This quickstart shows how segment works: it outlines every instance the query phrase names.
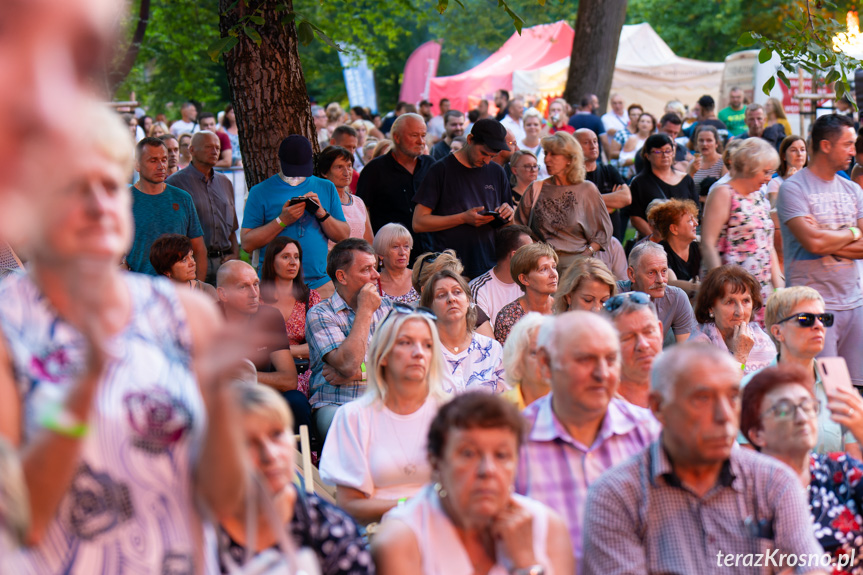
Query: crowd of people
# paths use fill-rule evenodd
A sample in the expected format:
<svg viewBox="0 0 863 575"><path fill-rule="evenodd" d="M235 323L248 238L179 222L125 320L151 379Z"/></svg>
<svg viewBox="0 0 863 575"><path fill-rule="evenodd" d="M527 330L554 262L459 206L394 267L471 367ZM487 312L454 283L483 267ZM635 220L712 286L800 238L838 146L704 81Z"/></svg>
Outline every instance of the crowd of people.
<svg viewBox="0 0 863 575"><path fill-rule="evenodd" d="M863 386L863 294L857 260L863 259L863 190L850 178L860 138L845 114L819 116L805 137L792 135L779 101L747 105L736 88L719 114L711 95L699 98L692 118L675 102L657 117L615 94L602 117L592 94L573 104L557 98L543 107L502 91L470 111L403 103L379 121L363 108L312 107L320 153L305 135L287 134L276 151L280 171L251 188L239 219L231 182L219 170L243 165L234 109L216 115L183 104L179 118L122 116L99 103L87 79L73 72L96 64L52 57L69 52L85 59L109 45L114 16L100 0L40 0L22 5L20 25L11 26L19 67L0 68L0 109L22 145L8 155L0 195L4 250L10 254L0 295L0 572L31 574L139 573L566 574L761 572L765 554L796 574L863 572L863 397L822 370L818 356L843 358L852 385ZM62 175L33 169L35 153L77 145L78 122L91 128L91 154L65 154ZM295 434L307 431L315 469L298 472ZM60 128L53 115L74 105L76 121ZM55 74L32 74L51 60Z"/></svg>

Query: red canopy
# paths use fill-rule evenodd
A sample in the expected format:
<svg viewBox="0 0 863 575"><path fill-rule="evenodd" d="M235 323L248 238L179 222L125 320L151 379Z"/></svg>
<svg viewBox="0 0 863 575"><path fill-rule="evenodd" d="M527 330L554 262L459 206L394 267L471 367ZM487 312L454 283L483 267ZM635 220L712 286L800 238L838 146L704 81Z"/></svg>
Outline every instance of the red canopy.
<svg viewBox="0 0 863 575"><path fill-rule="evenodd" d="M492 100L494 92L499 89L512 90L512 73L517 70L532 70L571 56L574 31L565 20L553 23L523 29L521 37L515 32L501 48L476 67L457 75L445 77L438 77L431 80L429 99L436 108L440 98L449 98L452 109L468 112L481 99Z"/></svg>

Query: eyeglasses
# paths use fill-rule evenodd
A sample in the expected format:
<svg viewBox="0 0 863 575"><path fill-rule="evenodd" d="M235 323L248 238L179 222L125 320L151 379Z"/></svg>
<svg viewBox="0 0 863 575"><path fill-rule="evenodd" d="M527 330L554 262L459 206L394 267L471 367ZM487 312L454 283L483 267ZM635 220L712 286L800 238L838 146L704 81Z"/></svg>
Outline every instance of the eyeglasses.
<svg viewBox="0 0 863 575"><path fill-rule="evenodd" d="M816 314L807 312L803 312L789 316L776 322L777 325L790 320L795 320L800 327L808 328L814 326L816 318L826 327L831 327L834 322L834 313L826 313Z"/></svg>
<svg viewBox="0 0 863 575"><path fill-rule="evenodd" d="M424 265L434 263L441 254L441 252L435 252L427 257L421 260L419 266L418 277L422 277L422 272Z"/></svg>
<svg viewBox="0 0 863 575"><path fill-rule="evenodd" d="M534 171L538 170L538 165L536 164L533 164L529 165L523 165L517 166L517 168L524 169L530 171Z"/></svg>
<svg viewBox="0 0 863 575"><path fill-rule="evenodd" d="M650 153L656 155L670 155L674 154L674 150L663 150L653 149L655 150L650 150Z"/></svg>
<svg viewBox="0 0 863 575"><path fill-rule="evenodd" d="M616 295L608 299L603 305L603 307L607 312L612 313L622 306L625 302L629 300L638 305L646 305L651 301L649 295L645 293L636 291L634 292L628 292Z"/></svg>
<svg viewBox="0 0 863 575"><path fill-rule="evenodd" d="M385 323L388 320L394 315L406 315L415 314L429 319L433 321L437 321L437 316L430 308L419 306L415 308L407 304L399 302L393 302L393 307L384 320Z"/></svg>
<svg viewBox="0 0 863 575"><path fill-rule="evenodd" d="M767 415L773 413L777 419L791 419L795 418L798 410L802 412L807 419L817 417L821 410L821 403L817 400L808 398L796 405L788 400L781 400L762 414L762 417Z"/></svg>

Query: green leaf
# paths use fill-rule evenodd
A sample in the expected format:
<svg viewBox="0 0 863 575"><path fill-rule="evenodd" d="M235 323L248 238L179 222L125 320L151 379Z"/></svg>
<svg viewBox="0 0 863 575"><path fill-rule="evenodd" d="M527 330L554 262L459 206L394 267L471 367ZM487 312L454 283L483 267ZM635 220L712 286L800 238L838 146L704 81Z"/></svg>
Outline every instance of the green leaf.
<svg viewBox="0 0 863 575"><path fill-rule="evenodd" d="M325 43L332 48L338 51L343 51L340 45L338 44L318 27L311 23L311 25L317 36Z"/></svg>
<svg viewBox="0 0 863 575"><path fill-rule="evenodd" d="M297 30L299 40L303 46L308 46L313 41L314 37L314 31L311 24L307 21L304 20L299 23Z"/></svg>
<svg viewBox="0 0 863 575"><path fill-rule="evenodd" d="M259 16L250 16L249 19L253 23L261 26L265 24L265 21L263 17Z"/></svg>
<svg viewBox="0 0 863 575"><path fill-rule="evenodd" d="M217 62L222 54L225 53L235 46L238 41L235 37L228 36L216 40L207 48L207 52L213 62Z"/></svg>
<svg viewBox="0 0 863 575"><path fill-rule="evenodd" d="M296 17L295 13L291 12L282 17L281 22L282 24L286 26L294 22Z"/></svg>
<svg viewBox="0 0 863 575"><path fill-rule="evenodd" d="M769 61L772 57L772 49L765 47L760 50L758 57L758 61L763 64Z"/></svg>
<svg viewBox="0 0 863 575"><path fill-rule="evenodd" d="M448 0L438 0L437 5L437 9L440 14L443 14L446 10L448 6Z"/></svg>
<svg viewBox="0 0 863 575"><path fill-rule="evenodd" d="M738 45L745 47L749 47L754 45L758 41L754 37L752 31L749 31L742 33L738 40Z"/></svg>
<svg viewBox="0 0 863 575"><path fill-rule="evenodd" d="M771 92L771 91L775 85L775 77L771 76L762 88L762 90L765 94L769 96Z"/></svg>
<svg viewBox="0 0 863 575"><path fill-rule="evenodd" d="M256 45L260 46L262 42L262 39L260 35L257 30L246 25L243 29L245 33Z"/></svg>
<svg viewBox="0 0 863 575"><path fill-rule="evenodd" d="M782 82L786 87L790 87L790 83L784 71L778 69L777 74L777 75Z"/></svg>
<svg viewBox="0 0 863 575"><path fill-rule="evenodd" d="M827 75L824 81L828 84L835 82L840 79L841 75L840 72L833 68Z"/></svg>
<svg viewBox="0 0 863 575"><path fill-rule="evenodd" d="M841 82L837 82L835 85L835 95L837 99L840 99L846 92L846 86L845 84Z"/></svg>

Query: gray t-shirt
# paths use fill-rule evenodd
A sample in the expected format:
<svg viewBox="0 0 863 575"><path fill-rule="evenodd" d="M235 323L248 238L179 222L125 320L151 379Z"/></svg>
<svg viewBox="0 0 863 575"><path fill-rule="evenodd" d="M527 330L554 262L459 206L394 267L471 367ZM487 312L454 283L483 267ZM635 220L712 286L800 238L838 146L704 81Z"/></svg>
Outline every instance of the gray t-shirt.
<svg viewBox="0 0 863 575"><path fill-rule="evenodd" d="M812 215L823 229L837 230L857 226L858 219L863 218L863 190L855 183L836 175L831 182L823 180L814 175L807 167L789 178L781 185L777 206L783 241L786 284L790 286L804 285L816 289L824 299L827 308L835 310L850 310L863 305L863 295L860 288L858 267L854 260L830 255L821 256L807 251L790 231L786 223L793 218Z"/></svg>
<svg viewBox="0 0 863 575"><path fill-rule="evenodd" d="M692 333L697 327L692 307L686 294L683 290L674 286L667 286L664 297L652 300L656 308L658 318L662 323L666 345L675 343L675 339L671 335L677 336ZM633 291L632 282L628 280L617 281L619 292L628 292Z"/></svg>

